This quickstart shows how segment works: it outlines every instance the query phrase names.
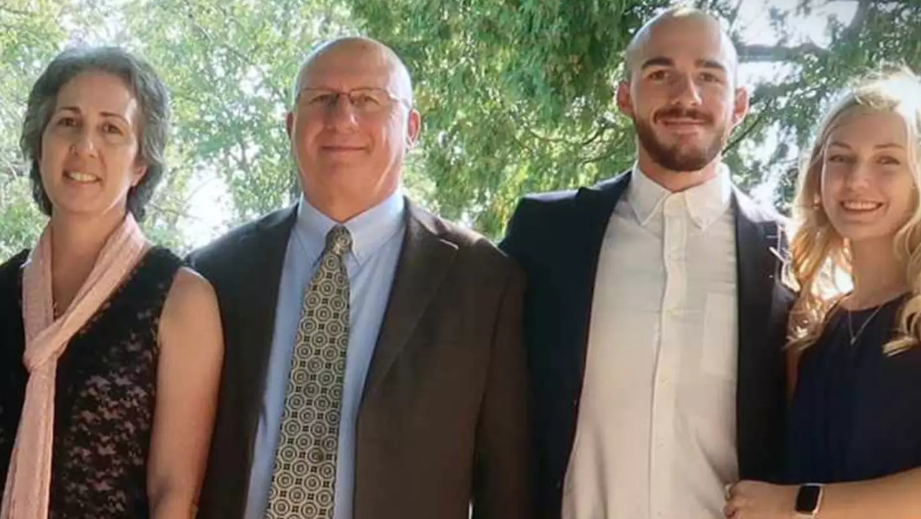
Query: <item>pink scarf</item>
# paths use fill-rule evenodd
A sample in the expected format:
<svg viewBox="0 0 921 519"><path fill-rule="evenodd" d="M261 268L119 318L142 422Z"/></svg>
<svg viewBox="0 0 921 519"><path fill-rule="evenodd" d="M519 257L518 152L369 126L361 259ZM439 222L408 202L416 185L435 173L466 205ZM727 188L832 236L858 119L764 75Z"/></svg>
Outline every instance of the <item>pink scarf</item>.
<svg viewBox="0 0 921 519"><path fill-rule="evenodd" d="M107 240L91 272L65 313L55 320L53 311L51 229L47 225L25 265L23 275L23 314L25 329L25 349L23 361L30 374L26 388L25 399L4 490L0 519L47 519L49 511L56 373L57 362L70 340L96 312L130 273L146 252L149 246L134 218L129 213L122 223Z"/></svg>

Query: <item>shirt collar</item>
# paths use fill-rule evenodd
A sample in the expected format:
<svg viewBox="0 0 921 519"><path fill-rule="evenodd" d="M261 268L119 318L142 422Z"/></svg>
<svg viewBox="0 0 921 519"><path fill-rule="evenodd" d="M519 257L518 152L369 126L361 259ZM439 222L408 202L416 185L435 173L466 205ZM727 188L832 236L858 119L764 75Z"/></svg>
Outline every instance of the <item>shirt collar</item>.
<svg viewBox="0 0 921 519"><path fill-rule="evenodd" d="M717 175L702 184L677 193L672 193L652 180L641 171L637 163L633 168L627 194L627 200L641 225L646 226L654 216L660 212L665 199L671 196L682 197L688 216L699 228L706 228L724 214L730 205L732 188L729 169L725 164L720 164Z"/></svg>
<svg viewBox="0 0 921 519"><path fill-rule="evenodd" d="M404 227L405 202L401 189L397 190L382 202L342 224L349 230L352 240L352 248L349 254L360 266L366 261L395 234ZM294 231L310 264L317 262L325 247L326 235L337 223L310 204L302 194L298 205L296 222Z"/></svg>

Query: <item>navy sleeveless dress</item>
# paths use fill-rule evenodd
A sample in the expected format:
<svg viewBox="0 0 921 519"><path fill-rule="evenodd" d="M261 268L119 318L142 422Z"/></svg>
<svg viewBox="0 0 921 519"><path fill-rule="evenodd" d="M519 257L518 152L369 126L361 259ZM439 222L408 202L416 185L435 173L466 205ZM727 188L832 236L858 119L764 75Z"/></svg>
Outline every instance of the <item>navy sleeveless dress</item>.
<svg viewBox="0 0 921 519"><path fill-rule="evenodd" d="M785 464L787 482L792 483L829 483L866 480L892 474L921 466L921 347L915 347L894 355L885 355L882 347L893 335L897 313L904 300L903 296L878 307L850 312L839 308L830 315L826 330L818 342L806 350L800 360L797 385L787 422ZM852 345L851 336L858 336Z"/></svg>

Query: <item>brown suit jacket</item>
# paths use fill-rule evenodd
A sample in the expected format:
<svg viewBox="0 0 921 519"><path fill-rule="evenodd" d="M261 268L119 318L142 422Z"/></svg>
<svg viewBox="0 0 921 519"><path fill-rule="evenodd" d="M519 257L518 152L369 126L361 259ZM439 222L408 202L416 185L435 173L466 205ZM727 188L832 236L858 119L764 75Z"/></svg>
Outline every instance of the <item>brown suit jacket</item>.
<svg viewBox="0 0 921 519"><path fill-rule="evenodd" d="M478 519L529 519L527 409L524 353L520 343L522 276L513 262L482 237L441 220L407 201L406 232L384 319L364 389L357 422L354 503L354 519L467 519L471 501ZM254 444L275 320L275 309L284 255L296 213L292 206L236 230L189 257L193 266L214 284L221 310L226 346L218 414L198 517L206 519L242 519L244 511Z"/></svg>

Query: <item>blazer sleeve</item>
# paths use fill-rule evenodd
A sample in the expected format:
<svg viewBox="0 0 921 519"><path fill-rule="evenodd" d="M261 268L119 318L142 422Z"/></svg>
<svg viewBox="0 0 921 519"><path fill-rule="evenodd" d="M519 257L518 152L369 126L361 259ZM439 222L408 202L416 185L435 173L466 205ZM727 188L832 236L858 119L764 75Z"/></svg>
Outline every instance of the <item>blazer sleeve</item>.
<svg viewBox="0 0 921 519"><path fill-rule="evenodd" d="M529 473L529 438L527 380L524 351L521 340L522 316L521 312L524 278L517 266L513 266L507 279L495 324L485 392L477 427L475 461L473 519L530 519L532 499Z"/></svg>
<svg viewBox="0 0 921 519"><path fill-rule="evenodd" d="M523 268L528 269L523 260L523 256L526 250L526 229L529 218L530 208L530 200L526 198L522 198L516 207L507 225L505 235L499 244L499 248L518 262Z"/></svg>

